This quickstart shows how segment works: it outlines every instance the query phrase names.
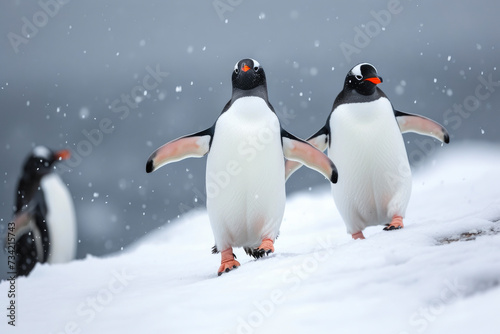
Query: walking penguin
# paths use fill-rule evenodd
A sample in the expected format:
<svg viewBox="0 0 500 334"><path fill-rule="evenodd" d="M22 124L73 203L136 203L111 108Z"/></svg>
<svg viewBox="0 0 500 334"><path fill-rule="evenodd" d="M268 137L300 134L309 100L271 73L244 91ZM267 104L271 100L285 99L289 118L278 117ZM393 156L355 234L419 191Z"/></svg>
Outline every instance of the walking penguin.
<svg viewBox="0 0 500 334"><path fill-rule="evenodd" d="M347 231L355 239L364 239L363 230L368 226L386 224L385 231L403 228L403 220L410 197L412 184L411 172L402 133L413 132L433 137L445 143L449 143L449 134L443 126L425 117L395 110L384 92L377 85L383 82L374 66L368 63L362 63L353 67L346 76L343 89L335 99L332 110L324 126L307 141L322 151L328 148L328 155L335 162L341 177L336 185L332 187L332 193L337 207L346 225ZM289 176L302 165L294 161L288 161L286 167L287 176Z"/></svg>
<svg viewBox="0 0 500 334"><path fill-rule="evenodd" d="M258 258L274 251L274 242L278 234L284 212L285 202L285 158L299 162L320 172L334 184L337 180L336 167L328 157L308 143L294 136L282 128L275 112L268 99L266 79L264 68L254 59L243 59L236 64L232 73L232 96L213 126L203 131L173 140L156 150L147 161L146 170L149 173L166 164L190 157L201 157L208 154L206 172L207 208L210 222L215 240L214 253L221 252L221 264L218 270L218 276L240 266L233 253L232 247L243 247L248 255Z"/></svg>

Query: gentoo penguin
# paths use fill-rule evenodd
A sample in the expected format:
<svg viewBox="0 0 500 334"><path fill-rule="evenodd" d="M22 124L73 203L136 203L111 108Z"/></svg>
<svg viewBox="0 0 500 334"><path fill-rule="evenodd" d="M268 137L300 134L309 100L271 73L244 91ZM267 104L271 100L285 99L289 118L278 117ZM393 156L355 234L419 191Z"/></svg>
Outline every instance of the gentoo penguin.
<svg viewBox="0 0 500 334"><path fill-rule="evenodd" d="M149 157L145 170L149 173L166 164L190 157L201 157L208 154L206 172L207 209L215 241L213 253L221 252L221 264L218 270L218 275L240 266L233 253L232 247L243 247L248 255L258 258L274 251L274 242L278 234L284 212L285 200L285 158L299 162L320 172L334 184L337 180L337 172L335 166L328 157L308 143L294 136L282 128L275 112L268 99L265 71L255 59L243 59L236 64L232 73L232 96L213 126L203 131L173 140L159 148Z"/></svg>
<svg viewBox="0 0 500 334"><path fill-rule="evenodd" d="M36 146L24 163L24 168L18 183L15 203L14 228L16 256L16 272L18 276L28 275L37 262L60 263L70 261L75 257L77 240L76 220L72 198L66 186L54 171L55 164L59 161L69 158L70 154L68 150L54 152L43 146Z"/></svg>
<svg viewBox="0 0 500 334"><path fill-rule="evenodd" d="M307 141L322 151L328 148L328 156L335 161L341 177L338 183L332 187L332 193L337 207L347 227L347 231L355 239L364 239L362 231L368 226L386 224L385 230L392 230L402 228L406 209L410 196L412 183L411 172L402 133L413 132L433 137L445 143L449 143L449 135L444 127L425 117L406 113L393 109L392 104L382 90L377 87L382 81L373 65L366 63L361 63L352 68L346 76L343 89L335 99L332 110L324 126ZM297 162L288 161L286 167L287 177L301 166Z"/></svg>

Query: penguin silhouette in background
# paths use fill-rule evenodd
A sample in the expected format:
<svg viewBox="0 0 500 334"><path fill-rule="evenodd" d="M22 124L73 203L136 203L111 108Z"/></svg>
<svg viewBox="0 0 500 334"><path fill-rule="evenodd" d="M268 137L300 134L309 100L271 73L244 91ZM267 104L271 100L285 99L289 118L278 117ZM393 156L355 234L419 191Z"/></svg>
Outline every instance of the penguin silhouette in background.
<svg viewBox="0 0 500 334"><path fill-rule="evenodd" d="M265 71L255 59L243 59L236 64L232 73L232 96L213 126L203 131L174 140L157 149L148 160L145 170L149 173L166 164L190 157L201 157L208 154L206 171L207 209L215 240L214 253L221 252L221 264L218 270L218 276L240 266L233 253L232 247L243 247L248 255L259 258L274 251L274 242L278 234L284 212L285 202L285 158L297 161L320 172L334 184L337 180L336 167L327 156L312 146L284 130L281 126L274 110L268 99Z"/></svg>
<svg viewBox="0 0 500 334"><path fill-rule="evenodd" d="M16 272L18 276L27 276L37 263L61 263L71 261L76 256L77 234L77 228L73 201L68 189L59 176L54 171L55 165L58 161L68 159L70 155L68 149L55 152L43 146L36 146L26 160L18 184L15 203L15 212L13 222L14 228L16 255Z"/></svg>
<svg viewBox="0 0 500 334"><path fill-rule="evenodd" d="M412 182L410 167L402 133L413 132L433 137L445 143L449 143L449 134L443 126L425 117L406 113L393 109L392 104L382 90L377 87L382 81L373 65L366 63L361 63L352 68L346 76L343 89L335 99L332 110L324 126L307 141L322 151L328 148L328 156L334 160L341 176L338 183L332 187L332 193L337 207L347 227L347 231L355 239L364 239L363 230L368 226L386 224L385 230L393 230L403 228L403 219L410 198ZM300 167L300 163L287 161L286 166L287 178Z"/></svg>

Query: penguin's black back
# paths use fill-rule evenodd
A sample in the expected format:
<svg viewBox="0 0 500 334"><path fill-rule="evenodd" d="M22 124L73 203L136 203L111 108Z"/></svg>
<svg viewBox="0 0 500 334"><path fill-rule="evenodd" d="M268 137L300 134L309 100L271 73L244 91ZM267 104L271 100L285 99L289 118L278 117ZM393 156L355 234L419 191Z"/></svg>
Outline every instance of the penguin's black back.
<svg viewBox="0 0 500 334"><path fill-rule="evenodd" d="M38 256L35 243L34 237L31 231L24 234L16 240L16 272L17 276L27 276L31 272L38 260L37 261Z"/></svg>
<svg viewBox="0 0 500 334"><path fill-rule="evenodd" d="M20 179L16 200L16 214L21 212L24 209L28 210L31 219L33 219L38 230L36 234L32 229L17 237L16 246L16 272L18 276L25 276L29 274L39 260L43 263L47 261L50 250L50 244L47 223L46 224L47 208L43 191L40 184L40 180L27 180L25 177ZM35 242L42 242L43 254L38 254L37 248ZM35 235L39 235L41 240L35 240Z"/></svg>

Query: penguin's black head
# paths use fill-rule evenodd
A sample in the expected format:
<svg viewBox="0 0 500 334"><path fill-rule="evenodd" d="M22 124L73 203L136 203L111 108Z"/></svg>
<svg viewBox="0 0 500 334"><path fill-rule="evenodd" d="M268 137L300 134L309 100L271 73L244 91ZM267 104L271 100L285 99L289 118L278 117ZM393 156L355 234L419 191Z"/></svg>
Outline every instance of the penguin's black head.
<svg viewBox="0 0 500 334"><path fill-rule="evenodd" d="M352 68L347 75L345 80L344 87L345 90L354 90L360 94L365 95L371 95L375 93L377 85L383 82L382 78L378 74L376 68L372 65L368 63L361 63Z"/></svg>
<svg viewBox="0 0 500 334"><path fill-rule="evenodd" d="M266 84L266 77L263 69L260 65L259 62L253 59L243 59L238 62L235 66L232 75L232 81L233 89L250 90L263 85L265 88Z"/></svg>
<svg viewBox="0 0 500 334"><path fill-rule="evenodd" d="M67 150L62 150L55 152L51 150L44 146L37 146L27 158L24 165L24 172L26 176L37 177L41 177L51 172L52 172L55 163L61 160L67 160L70 156L70 152Z"/></svg>

